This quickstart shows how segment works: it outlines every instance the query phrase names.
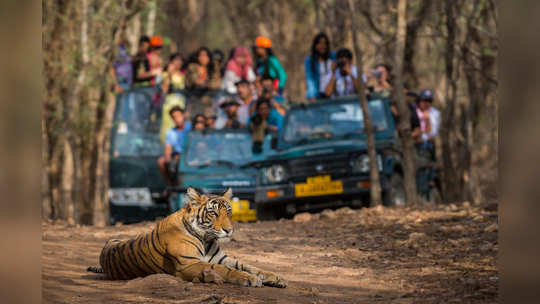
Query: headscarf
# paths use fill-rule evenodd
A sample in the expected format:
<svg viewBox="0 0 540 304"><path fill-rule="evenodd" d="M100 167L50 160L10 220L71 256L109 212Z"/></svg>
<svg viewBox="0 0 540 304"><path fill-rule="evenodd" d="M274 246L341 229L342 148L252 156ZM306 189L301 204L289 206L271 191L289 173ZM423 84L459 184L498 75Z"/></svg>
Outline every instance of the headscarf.
<svg viewBox="0 0 540 304"><path fill-rule="evenodd" d="M241 78L246 79L248 78L248 73L252 63L252 60L247 49L244 47L237 47L234 52L233 57L231 58L227 64L226 69L233 71L237 76ZM237 61L237 58L242 55L244 55L246 59L245 65L241 66Z"/></svg>

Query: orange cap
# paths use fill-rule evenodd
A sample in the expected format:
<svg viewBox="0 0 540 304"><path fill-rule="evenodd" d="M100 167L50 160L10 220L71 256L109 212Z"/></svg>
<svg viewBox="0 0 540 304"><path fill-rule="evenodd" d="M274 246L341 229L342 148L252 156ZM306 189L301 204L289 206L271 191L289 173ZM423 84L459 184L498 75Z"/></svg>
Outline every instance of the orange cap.
<svg viewBox="0 0 540 304"><path fill-rule="evenodd" d="M255 46L257 47L270 48L272 44L271 40L269 38L262 36L258 36L255 41Z"/></svg>
<svg viewBox="0 0 540 304"><path fill-rule="evenodd" d="M160 36L156 35L150 38L150 45L153 47L161 47L163 44L163 40Z"/></svg>

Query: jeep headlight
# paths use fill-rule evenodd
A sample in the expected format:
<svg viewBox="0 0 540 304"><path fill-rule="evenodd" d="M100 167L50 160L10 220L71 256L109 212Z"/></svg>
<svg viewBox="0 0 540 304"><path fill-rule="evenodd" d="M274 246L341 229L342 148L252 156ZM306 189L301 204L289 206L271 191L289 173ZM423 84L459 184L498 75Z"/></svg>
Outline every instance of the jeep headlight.
<svg viewBox="0 0 540 304"><path fill-rule="evenodd" d="M366 154L361 154L354 159L352 163L353 169L353 170L358 172L365 173L369 172L370 168L370 163L369 156ZM382 171L382 160L381 156L377 153L377 162L379 171Z"/></svg>
<svg viewBox="0 0 540 304"><path fill-rule="evenodd" d="M278 183L284 180L285 180L285 174L286 176L285 168L281 165L276 165L278 164L267 167L266 167L262 169L262 175L263 183Z"/></svg>
<svg viewBox="0 0 540 304"><path fill-rule="evenodd" d="M113 203L119 205L152 205L152 202L150 190L147 188L113 188L109 190L109 200Z"/></svg>

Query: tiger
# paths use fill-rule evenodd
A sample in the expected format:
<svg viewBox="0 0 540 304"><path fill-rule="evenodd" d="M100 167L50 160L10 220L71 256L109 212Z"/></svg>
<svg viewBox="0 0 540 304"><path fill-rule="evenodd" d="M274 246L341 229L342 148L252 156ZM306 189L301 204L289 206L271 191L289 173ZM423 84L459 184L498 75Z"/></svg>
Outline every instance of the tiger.
<svg viewBox="0 0 540 304"><path fill-rule="evenodd" d="M164 273L176 276L188 281L213 282L209 277L209 272L217 273L219 279L225 282L250 287L256 287L267 286L281 288L287 287L287 281L275 273L264 271L246 264L226 255L220 247L219 242L231 239L233 233L232 210L230 201L232 196L232 189L228 188L223 194L219 195L198 193L192 186L186 190L187 204L181 209L158 222L152 231L138 235L137 238L124 240L114 239L108 240L102 249L99 259L100 267L88 267L88 271L105 274L107 278L114 280L126 280L158 273Z"/></svg>

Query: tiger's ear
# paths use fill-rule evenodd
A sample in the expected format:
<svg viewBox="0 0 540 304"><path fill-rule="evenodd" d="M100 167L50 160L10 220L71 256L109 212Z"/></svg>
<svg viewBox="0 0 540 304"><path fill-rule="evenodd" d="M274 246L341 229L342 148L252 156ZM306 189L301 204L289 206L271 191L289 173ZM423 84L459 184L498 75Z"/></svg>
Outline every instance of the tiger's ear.
<svg viewBox="0 0 540 304"><path fill-rule="evenodd" d="M187 197L188 197L191 204L199 204L200 202L201 197L197 190L190 186L187 190L186 193Z"/></svg>
<svg viewBox="0 0 540 304"><path fill-rule="evenodd" d="M224 197L229 200L233 199L232 198L232 190L230 187L221 195Z"/></svg>

